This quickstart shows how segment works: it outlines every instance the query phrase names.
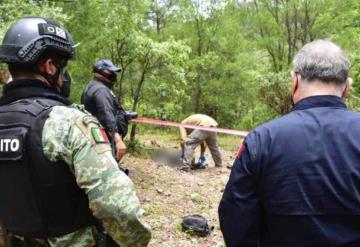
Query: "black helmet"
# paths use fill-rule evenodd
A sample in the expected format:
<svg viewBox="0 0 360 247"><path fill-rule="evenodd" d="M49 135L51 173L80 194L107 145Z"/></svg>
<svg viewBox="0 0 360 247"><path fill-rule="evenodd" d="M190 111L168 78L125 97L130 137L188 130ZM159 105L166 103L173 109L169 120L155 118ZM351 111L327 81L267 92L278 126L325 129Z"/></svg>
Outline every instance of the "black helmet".
<svg viewBox="0 0 360 247"><path fill-rule="evenodd" d="M19 20L10 27L7 31L0 47L0 62L20 64L33 64L37 62L41 54L46 50L50 50L54 52L54 54L62 57L67 60L72 58L74 54L73 40L69 32L62 27L61 25L54 21L40 17L26 17Z"/></svg>

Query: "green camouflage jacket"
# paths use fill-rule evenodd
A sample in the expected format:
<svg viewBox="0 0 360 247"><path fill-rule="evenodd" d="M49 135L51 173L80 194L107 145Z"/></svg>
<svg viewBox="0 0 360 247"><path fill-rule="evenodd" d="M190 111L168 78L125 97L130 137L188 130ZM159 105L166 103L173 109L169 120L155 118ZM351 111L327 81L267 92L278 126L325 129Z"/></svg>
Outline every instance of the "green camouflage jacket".
<svg viewBox="0 0 360 247"><path fill-rule="evenodd" d="M90 128L100 128L97 119L91 116L80 106L73 105L72 107L54 106L50 114L44 125L42 139L44 154L52 161L57 161L61 160L68 164L76 179L78 186L85 191L89 199L89 204L94 216L102 221L106 229L115 241L123 247L128 246L146 246L150 240L151 236L150 227L142 220L142 212L139 201L136 195L133 184L125 174L119 170L116 162L112 156L110 144L106 143L97 143L96 138ZM93 227L89 227L61 237L47 239L48 243L53 247L83 247L95 246L96 234Z"/></svg>

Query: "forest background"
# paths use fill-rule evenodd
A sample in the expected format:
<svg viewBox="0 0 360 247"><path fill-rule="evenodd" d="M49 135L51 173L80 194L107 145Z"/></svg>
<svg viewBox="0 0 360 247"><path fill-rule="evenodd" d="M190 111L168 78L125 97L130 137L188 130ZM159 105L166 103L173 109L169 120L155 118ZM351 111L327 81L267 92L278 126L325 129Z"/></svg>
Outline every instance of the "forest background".
<svg viewBox="0 0 360 247"><path fill-rule="evenodd" d="M281 116L291 109L290 86L290 73L293 56L307 42L318 39L330 39L342 46L352 62L351 75L354 82L352 91L347 101L350 108L360 113L360 0L160 0L0 0L0 40L4 36L6 29L19 18L25 16L41 16L55 19L64 25L71 33L76 44L76 58L67 65L73 80L70 99L79 104L82 91L92 76L92 67L98 59L107 58L123 68L113 92L121 101L125 109L136 111L142 116L178 121L193 113L205 113L215 118L221 127L249 130L271 119ZM217 208L230 172L230 168L241 138L237 136L219 135L219 145L222 151L224 167L220 168L214 167L207 151L209 165L207 169L183 173L150 157L159 149L174 151L179 147L178 132L176 128L155 128L145 125L138 125L138 134L135 139L136 125L131 124L130 141L126 140L128 151L134 154L125 156L125 163L129 169L144 211L145 221L152 226L152 239L149 246L164 247L170 246L185 247L196 246L219 247L224 245L219 226ZM204 215L215 228L213 233L205 238L197 238L181 231L182 216L194 213ZM8 79L6 66L0 64L0 88Z"/></svg>
<svg viewBox="0 0 360 247"><path fill-rule="evenodd" d="M92 76L91 69L96 60L107 57L123 68L119 76L114 91L126 109L136 111L142 116L178 121L193 113L203 113L214 117L222 127L241 129L249 129L287 112L291 109L290 90L290 73L293 56L307 42L318 39L330 39L341 45L347 53L352 63L351 76L354 81L352 93L347 102L352 109L360 111L360 51L359 47L360 35L360 2L356 0L226 0L65 0L61 1L39 0L0 0L0 37L3 37L6 30L19 17L32 15L52 18L62 23L71 33L76 44L76 59L68 64L69 70L73 80L71 98L72 102L80 102L81 92ZM1 69L1 82L7 81L6 66ZM136 129L134 124L130 135L134 137Z"/></svg>

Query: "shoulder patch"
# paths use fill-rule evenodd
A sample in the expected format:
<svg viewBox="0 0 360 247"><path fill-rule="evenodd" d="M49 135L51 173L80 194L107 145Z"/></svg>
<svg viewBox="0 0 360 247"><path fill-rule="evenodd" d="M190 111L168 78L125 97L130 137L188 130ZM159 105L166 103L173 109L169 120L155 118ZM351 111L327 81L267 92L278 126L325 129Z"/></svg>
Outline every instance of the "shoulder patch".
<svg viewBox="0 0 360 247"><path fill-rule="evenodd" d="M97 118L91 115L85 115L82 120L84 124L84 125L88 126L91 123L95 124L99 126L100 126L100 124Z"/></svg>
<svg viewBox="0 0 360 247"><path fill-rule="evenodd" d="M109 143L109 140L105 131L103 128L99 128L93 127L91 129L92 138L93 137L96 143Z"/></svg>
<svg viewBox="0 0 360 247"><path fill-rule="evenodd" d="M107 151L111 151L111 148L109 140L106 135L105 130L100 127L100 124L96 124L92 121L88 122L89 126L84 123L84 117L82 117L77 119L76 124L77 126L85 136L91 143L91 144L95 151L99 154L103 153ZM100 130L103 130L103 135Z"/></svg>

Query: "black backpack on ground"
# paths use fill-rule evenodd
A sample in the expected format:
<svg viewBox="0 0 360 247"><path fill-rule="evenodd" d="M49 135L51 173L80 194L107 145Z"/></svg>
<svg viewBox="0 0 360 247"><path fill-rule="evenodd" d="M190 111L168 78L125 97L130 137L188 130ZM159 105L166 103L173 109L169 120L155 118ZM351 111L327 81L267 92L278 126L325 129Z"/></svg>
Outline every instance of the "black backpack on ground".
<svg viewBox="0 0 360 247"><path fill-rule="evenodd" d="M197 235L203 237L209 235L213 231L214 227L212 226L210 227L208 223L207 219L200 215L196 214L192 215L184 216L181 224L182 226L182 230L193 235Z"/></svg>

